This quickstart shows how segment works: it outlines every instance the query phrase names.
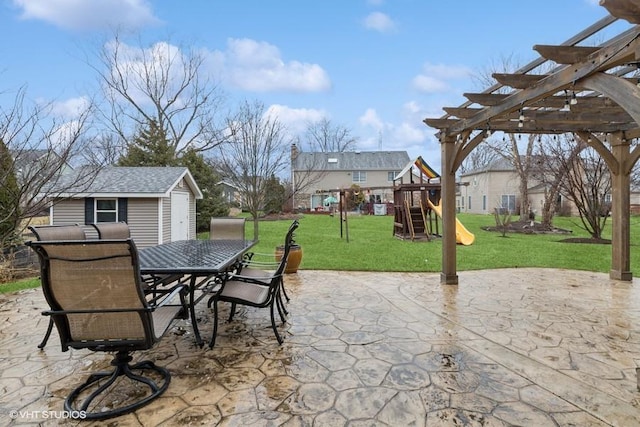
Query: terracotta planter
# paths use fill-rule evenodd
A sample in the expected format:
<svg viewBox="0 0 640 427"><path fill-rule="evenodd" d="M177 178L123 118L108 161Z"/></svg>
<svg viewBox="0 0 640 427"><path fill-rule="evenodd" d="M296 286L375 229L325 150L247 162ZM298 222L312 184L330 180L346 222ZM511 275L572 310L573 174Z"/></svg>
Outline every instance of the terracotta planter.
<svg viewBox="0 0 640 427"><path fill-rule="evenodd" d="M295 244L291 246L288 257L287 264L285 268L285 274L296 273L300 264L302 257L303 250L300 245ZM277 246L275 250L275 257L276 261L280 261L284 252L284 246Z"/></svg>

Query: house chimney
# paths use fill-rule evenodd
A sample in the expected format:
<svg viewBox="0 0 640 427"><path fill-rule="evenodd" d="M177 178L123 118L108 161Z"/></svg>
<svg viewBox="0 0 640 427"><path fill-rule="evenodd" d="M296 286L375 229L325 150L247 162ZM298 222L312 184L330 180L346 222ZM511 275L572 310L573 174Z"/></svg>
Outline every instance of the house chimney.
<svg viewBox="0 0 640 427"><path fill-rule="evenodd" d="M296 144L294 142L291 146L291 152L290 154L292 163L295 160L299 152Z"/></svg>

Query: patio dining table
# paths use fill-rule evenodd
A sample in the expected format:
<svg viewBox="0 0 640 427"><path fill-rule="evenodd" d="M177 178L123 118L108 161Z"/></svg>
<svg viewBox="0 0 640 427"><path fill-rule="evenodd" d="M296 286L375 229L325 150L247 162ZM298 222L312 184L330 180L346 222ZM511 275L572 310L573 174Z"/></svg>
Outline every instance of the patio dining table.
<svg viewBox="0 0 640 427"><path fill-rule="evenodd" d="M140 269L142 275L175 275L188 277L189 287L189 311L196 343L202 348L203 343L198 329L194 306L206 295L206 285L212 277L229 270L240 261L245 253L258 242L254 240L181 240L142 249L139 251ZM203 293L196 298L197 290L203 290Z"/></svg>

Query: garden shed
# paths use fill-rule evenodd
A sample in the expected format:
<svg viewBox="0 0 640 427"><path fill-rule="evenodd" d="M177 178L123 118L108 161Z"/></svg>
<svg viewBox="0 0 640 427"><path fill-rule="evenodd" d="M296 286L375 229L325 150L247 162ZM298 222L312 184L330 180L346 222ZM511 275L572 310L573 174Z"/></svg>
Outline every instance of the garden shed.
<svg viewBox="0 0 640 427"><path fill-rule="evenodd" d="M202 193L187 167L107 167L98 171L91 182L73 191L58 193L51 199L50 216L50 223L55 225L74 224L90 224L100 222L127 222L130 228L132 237L139 248L147 247L172 241L196 238L196 200L202 198ZM92 227L86 227L86 233L92 233ZM74 179L74 174L70 174L67 179Z"/></svg>
<svg viewBox="0 0 640 427"><path fill-rule="evenodd" d="M464 94L468 101L457 107L444 107L445 115L439 118L428 118L423 121L437 130L441 146L443 241L441 283L457 285L455 223L456 172L464 159L492 132L532 134L557 134L570 133L594 149L606 162L612 178L612 249L610 279L632 281L630 266L630 174L640 155L640 88L639 84L640 40L640 0L599 0L610 14L560 45L534 45L539 58L513 73L493 73L496 83L482 92ZM607 38L605 30L614 23L622 28L616 36Z"/></svg>

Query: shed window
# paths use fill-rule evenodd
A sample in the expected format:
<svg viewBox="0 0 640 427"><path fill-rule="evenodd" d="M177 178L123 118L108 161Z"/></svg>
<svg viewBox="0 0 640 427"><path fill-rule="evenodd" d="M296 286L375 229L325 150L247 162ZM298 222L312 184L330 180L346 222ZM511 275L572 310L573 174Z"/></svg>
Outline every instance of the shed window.
<svg viewBox="0 0 640 427"><path fill-rule="evenodd" d="M106 222L118 222L118 199L95 199L95 219L97 223Z"/></svg>
<svg viewBox="0 0 640 427"><path fill-rule="evenodd" d="M366 175L366 171L353 171L352 176L352 182L357 183L361 183L366 182L367 177Z"/></svg>

